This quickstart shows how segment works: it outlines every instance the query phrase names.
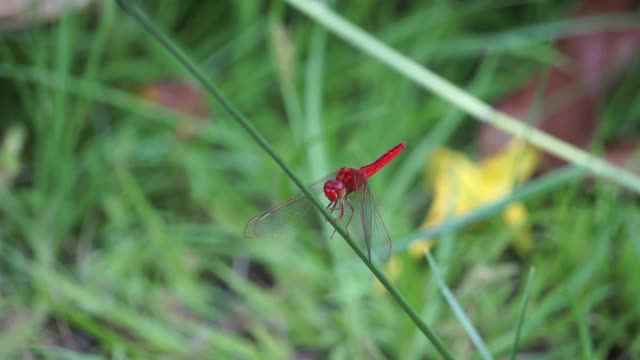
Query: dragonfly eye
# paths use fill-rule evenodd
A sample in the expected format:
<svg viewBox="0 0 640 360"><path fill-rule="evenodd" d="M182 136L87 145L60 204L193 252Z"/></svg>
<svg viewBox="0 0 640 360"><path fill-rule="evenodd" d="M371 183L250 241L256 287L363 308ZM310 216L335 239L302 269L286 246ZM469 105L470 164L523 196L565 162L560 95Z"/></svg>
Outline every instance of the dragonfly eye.
<svg viewBox="0 0 640 360"><path fill-rule="evenodd" d="M324 192L326 197L331 201L335 201L345 196L346 194L346 190L344 185L342 182L335 180L330 180L325 183L324 188Z"/></svg>

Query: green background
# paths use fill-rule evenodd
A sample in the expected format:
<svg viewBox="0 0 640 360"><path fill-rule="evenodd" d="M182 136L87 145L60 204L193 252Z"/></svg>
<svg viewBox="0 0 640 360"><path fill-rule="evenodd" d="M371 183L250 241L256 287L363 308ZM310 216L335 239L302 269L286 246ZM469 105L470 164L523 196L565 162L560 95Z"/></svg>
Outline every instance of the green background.
<svg viewBox="0 0 640 360"><path fill-rule="evenodd" d="M437 357L435 350L389 296L373 290L373 277L338 235L329 241L330 231L293 226L275 237L245 240L241 231L249 218L297 192L295 186L215 100L207 101L208 117L203 120L144 102L140 91L161 80L193 80L181 64L112 1L100 6L69 13L48 23L0 32L0 100L2 155L0 170L0 358L105 358L362 359L420 359ZM256 127L301 180L309 182L343 166L362 166L404 139L408 149L370 181L391 238L399 240L419 230L432 196L423 181L432 150L446 145L477 157L474 143L477 121L326 32L296 10L280 2L143 1L142 6ZM534 246L526 255L513 250L514 233L495 210L482 210L480 224L451 227L440 233L434 255L445 280L491 353L501 359L510 355L530 266L536 268L518 352L540 359L640 357L640 271L640 215L635 197L613 185L571 176L544 186L526 199ZM550 41L574 3L501 1L363 2L338 3L336 11L354 24L484 101L494 102L537 72L564 60ZM401 251L403 270L396 286L456 358L480 358L468 335L440 293L430 265ZM611 139L635 132L640 114L638 60L602 102L601 123L592 148L598 150ZM189 136L179 136L183 126L195 129Z"/></svg>

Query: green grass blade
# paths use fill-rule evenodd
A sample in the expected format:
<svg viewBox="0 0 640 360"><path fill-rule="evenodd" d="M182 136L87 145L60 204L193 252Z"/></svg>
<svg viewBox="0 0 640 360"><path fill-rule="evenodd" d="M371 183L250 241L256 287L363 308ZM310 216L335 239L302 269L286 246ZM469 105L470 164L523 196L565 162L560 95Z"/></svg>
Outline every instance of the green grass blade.
<svg viewBox="0 0 640 360"><path fill-rule="evenodd" d="M448 287L436 263L431 254L427 251L425 255L435 277L442 294L458 319L467 333L472 342L478 350L483 359L493 359L493 358L486 345L476 330L471 321L467 316Z"/></svg>
<svg viewBox="0 0 640 360"><path fill-rule="evenodd" d="M516 137L525 137L528 142L575 165L585 168L597 175L601 176L627 188L640 193L640 179L630 172L617 167L577 147L529 126L506 113L500 112L412 60L384 44L371 35L342 18L320 2L304 0L285 0L290 4L324 26L347 42L381 62L391 67L404 76L436 94L481 121L485 121L502 130Z"/></svg>
<svg viewBox="0 0 640 360"><path fill-rule="evenodd" d="M313 161L314 166L308 170L312 171L313 178L319 178L328 172L324 139L321 135L322 130L324 126L322 114L323 106L322 101L323 77L325 76L324 69L324 65L327 31L319 26L315 26L311 33L310 40L309 59L306 67L305 112L305 136L308 143L307 158L309 162Z"/></svg>
<svg viewBox="0 0 640 360"><path fill-rule="evenodd" d="M522 327L524 323L524 319L532 284L535 273L535 268L531 267L529 271L527 282L524 293L522 306L518 322L514 339L513 347L511 355L511 359L515 360L518 350L519 342L521 334Z"/></svg>
<svg viewBox="0 0 640 360"><path fill-rule="evenodd" d="M255 128L226 98L222 93L193 62L182 50L177 47L169 37L159 30L140 8L131 1L119 0L119 4L150 34L170 52L200 83L222 106L231 116L282 169L336 230L360 258L407 314L415 324L439 351L441 355L447 359L453 358L449 351L431 329L425 324L411 307L406 300L379 269L368 259L366 255L351 238L343 227L329 214L327 209L316 199Z"/></svg>
<svg viewBox="0 0 640 360"><path fill-rule="evenodd" d="M581 358L586 359L593 359L593 340L590 334L589 325L590 317L588 301L584 301L582 298L578 299L569 293L566 293L566 297L569 304L569 309L574 319L577 328L579 341L582 354Z"/></svg>

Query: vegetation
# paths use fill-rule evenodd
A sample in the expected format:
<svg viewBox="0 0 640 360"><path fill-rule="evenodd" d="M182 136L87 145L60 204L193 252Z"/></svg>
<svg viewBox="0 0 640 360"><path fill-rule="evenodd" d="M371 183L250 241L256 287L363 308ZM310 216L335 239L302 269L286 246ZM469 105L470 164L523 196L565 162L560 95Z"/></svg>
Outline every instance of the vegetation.
<svg viewBox="0 0 640 360"><path fill-rule="evenodd" d="M97 358L370 359L421 359L441 356L347 244L326 225L293 226L271 238L243 239L242 228L251 217L300 190L217 101L187 83L198 84L182 63L115 2L106 1L100 6L66 13L50 23L0 32L0 101L2 112L0 144L0 358ZM420 233L435 192L426 181L435 149L448 146L479 158L475 135L480 125L463 111L344 42L285 2L173 2L145 1L140 5L154 24L164 30L251 123L299 179L309 183L341 167L363 165L404 139L407 150L370 180L378 208L394 241L393 266L380 264L400 294L455 358L504 358L516 353L543 358L593 358L640 357L640 277L636 262L640 254L640 213L632 189L593 177L574 167L546 172L472 212ZM490 1L461 2L437 1L425 5L420 2L352 2L335 4L336 13L484 102L494 103L547 66L564 61L551 41L574 3ZM597 154L612 140L638 132L640 67L634 65L601 102L599 129L590 148ZM500 211L517 200L527 207L525 230L504 223ZM406 252L410 241L427 237L434 240L427 258ZM196 90L186 101L177 95ZM170 99L157 96L169 88ZM615 26L604 19L599 26Z"/></svg>

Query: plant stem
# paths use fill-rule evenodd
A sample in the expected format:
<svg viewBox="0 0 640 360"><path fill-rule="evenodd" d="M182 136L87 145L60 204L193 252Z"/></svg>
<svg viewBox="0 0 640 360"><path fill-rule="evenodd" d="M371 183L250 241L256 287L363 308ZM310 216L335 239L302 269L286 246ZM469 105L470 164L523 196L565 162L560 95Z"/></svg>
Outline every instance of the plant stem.
<svg viewBox="0 0 640 360"><path fill-rule="evenodd" d="M206 90L218 100L223 107L233 118L282 169L330 223L356 253L416 325L446 359L454 359L450 353L441 341L420 318L405 299L384 275L367 257L346 232L329 213L321 203L310 192L247 119L231 104L217 88L189 58L186 54L175 45L172 40L157 28L141 9L130 0L118 0L121 7L140 23L142 27L166 48L200 83Z"/></svg>

